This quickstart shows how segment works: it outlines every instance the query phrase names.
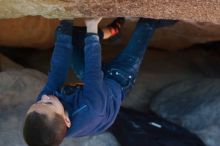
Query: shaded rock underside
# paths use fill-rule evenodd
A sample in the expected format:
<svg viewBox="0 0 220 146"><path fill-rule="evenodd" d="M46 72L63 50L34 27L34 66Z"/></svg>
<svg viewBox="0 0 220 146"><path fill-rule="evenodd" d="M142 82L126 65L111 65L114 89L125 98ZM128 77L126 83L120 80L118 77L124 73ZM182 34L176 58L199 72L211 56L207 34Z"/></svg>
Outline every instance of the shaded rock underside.
<svg viewBox="0 0 220 146"><path fill-rule="evenodd" d="M52 48L54 44L54 34L55 30L59 23L59 19L48 19L38 16L26 16L26 17L11 19L4 19L0 20L0 46L19 47L35 48L40 49L45 49ZM170 50L174 50L186 48L193 44L200 43L205 43L211 41L216 41L220 40L220 35L219 28L220 30L220 25L211 24L211 23L188 22L180 21L176 25L169 27L158 29L154 35L151 41L150 46L157 48L167 49ZM126 45L126 43L129 39L135 25L135 22L127 21L124 27L122 32L120 44L122 45ZM101 28L111 22L114 19L103 19L100 25ZM83 25L83 19L74 19L74 25Z"/></svg>

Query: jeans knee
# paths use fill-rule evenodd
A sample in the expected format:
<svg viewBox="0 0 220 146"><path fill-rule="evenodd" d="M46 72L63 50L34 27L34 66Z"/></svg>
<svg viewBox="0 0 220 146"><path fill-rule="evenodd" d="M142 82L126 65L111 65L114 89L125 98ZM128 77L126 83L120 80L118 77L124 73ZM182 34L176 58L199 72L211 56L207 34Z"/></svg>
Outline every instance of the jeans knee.
<svg viewBox="0 0 220 146"><path fill-rule="evenodd" d="M109 78L115 81L121 85L125 93L129 92L130 90L133 86L135 82L135 74L129 73L124 70L115 68L111 68L107 70L105 74L107 78Z"/></svg>

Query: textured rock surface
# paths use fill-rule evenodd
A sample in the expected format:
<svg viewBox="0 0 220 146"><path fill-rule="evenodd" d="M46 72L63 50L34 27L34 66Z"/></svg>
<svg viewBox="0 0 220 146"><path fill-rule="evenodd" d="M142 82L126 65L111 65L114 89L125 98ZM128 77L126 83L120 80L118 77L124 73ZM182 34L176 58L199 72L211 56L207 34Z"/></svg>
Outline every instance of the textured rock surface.
<svg viewBox="0 0 220 146"><path fill-rule="evenodd" d="M154 111L155 111L167 119L185 127L191 131L195 133L209 146L217 146L220 142L219 138L220 132L220 121L219 117L220 113L219 109L220 105L220 97L219 99L220 91L219 89L220 85L220 79L216 78L210 79L201 78L199 79L193 79L186 81L173 84L165 89L162 90L157 97L155 97L151 105Z"/></svg>
<svg viewBox="0 0 220 146"><path fill-rule="evenodd" d="M160 29L156 32L151 42L151 46L158 48L173 50L181 49L186 48L194 44L210 42L211 41L219 41L220 39L220 25L216 25L209 23L205 23L187 22L180 22L175 25L174 26Z"/></svg>
<svg viewBox="0 0 220 146"><path fill-rule="evenodd" d="M29 17L23 17L18 19L14 19L0 20L0 44L4 46L24 47L35 48L50 48L53 46L54 38L54 34L56 27L59 23L59 21L58 20L46 19L42 17L36 16L37 17L33 17L27 16Z"/></svg>
<svg viewBox="0 0 220 146"><path fill-rule="evenodd" d="M150 105L153 110L163 117L167 119L183 126L195 133L209 146L218 146L220 142L218 138L220 134L220 122L219 118L220 112L218 107L220 106L220 98L219 100L220 92L220 54L219 49L201 49L196 49L194 50L187 50L178 52L175 56L167 56L167 57L159 55L155 56L156 60L151 60L152 68L148 68L149 71L152 72L152 76L151 83L146 86L148 90L152 92ZM149 80L146 76L144 80Z"/></svg>
<svg viewBox="0 0 220 146"><path fill-rule="evenodd" d="M54 33L56 28L60 21L56 19L47 19L38 16L34 17L27 16L29 17L24 17L16 19L8 19L0 20L0 45L3 46L26 47L32 48L43 49L47 49L53 47L54 41ZM215 41L220 40L220 25L216 25L209 23L182 22L178 22L177 24L171 27L164 28L157 30L150 44L153 47L172 50L186 48L196 43L203 43L211 41ZM134 22L127 22L123 30L122 35L122 40L120 43L124 46L129 38L135 24ZM101 24L101 26L104 26L113 20L111 19L104 19ZM75 22L76 25L82 25L82 20L78 18Z"/></svg>
<svg viewBox="0 0 220 146"><path fill-rule="evenodd" d="M182 19L180 20L193 20L197 21L206 22L220 23L220 1L216 0L195 0L197 1L185 0L181 1L177 0L137 0L133 1L125 0L114 0L116 1L108 0L46 0L48 1L42 0L0 0L0 18L8 18L25 16L30 15L41 15L46 17L55 18L62 18L83 17L87 17L102 16L106 17L125 16L143 16L157 18Z"/></svg>

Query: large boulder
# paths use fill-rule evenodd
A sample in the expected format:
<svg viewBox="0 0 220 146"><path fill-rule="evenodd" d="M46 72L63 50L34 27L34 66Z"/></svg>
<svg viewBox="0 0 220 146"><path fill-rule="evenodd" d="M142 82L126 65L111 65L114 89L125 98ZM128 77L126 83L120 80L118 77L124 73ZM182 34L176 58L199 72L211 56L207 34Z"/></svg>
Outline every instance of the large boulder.
<svg viewBox="0 0 220 146"><path fill-rule="evenodd" d="M47 49L52 47L54 43L54 33L56 28L59 23L60 22L56 19L46 19L42 17L38 16L34 17L28 16L27 17L23 17L18 19L4 19L0 20L0 45L3 46L24 47L28 48Z"/></svg>
<svg viewBox="0 0 220 146"><path fill-rule="evenodd" d="M4 55L0 54L0 97L0 132L0 145L8 146L13 145L23 146L24 142L22 136L22 129L23 121L25 114L25 112L30 104L32 103L46 80L46 75L38 71L31 69L26 69L19 65L15 63L6 57Z"/></svg>
<svg viewBox="0 0 220 146"><path fill-rule="evenodd" d="M220 142L219 138L220 134L220 121L219 117L220 113L219 107L220 107L220 78L199 78L197 79L192 79L180 82L173 84L159 92L157 96L153 98L151 105L152 109L165 118L171 121L183 126L191 131L195 133L209 146L217 146Z"/></svg>
<svg viewBox="0 0 220 146"><path fill-rule="evenodd" d="M133 1L119 0L116 1L108 0L60 0L24 0L0 0L0 18L12 18L30 15L40 15L51 18L61 18L84 17L95 17L100 16L105 17L128 16L145 17L173 19L188 20L193 20L201 22L207 22L220 23L220 10L219 6L220 2L216 0L209 1L205 0L200 0L192 1L186 0L182 1L176 0L137 0Z"/></svg>
<svg viewBox="0 0 220 146"><path fill-rule="evenodd" d="M189 22L191 21L186 22L182 21L171 27L165 27L157 30L153 37L150 45L153 47L158 48L171 50L184 49L185 49L195 44L204 43L215 41L219 41L220 39L220 25L216 25L211 23Z"/></svg>

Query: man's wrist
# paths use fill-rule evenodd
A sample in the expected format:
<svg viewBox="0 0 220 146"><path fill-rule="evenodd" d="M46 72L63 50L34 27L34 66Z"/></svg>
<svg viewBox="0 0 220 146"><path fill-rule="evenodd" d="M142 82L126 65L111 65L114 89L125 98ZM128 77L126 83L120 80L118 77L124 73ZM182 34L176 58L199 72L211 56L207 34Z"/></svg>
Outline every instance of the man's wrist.
<svg viewBox="0 0 220 146"><path fill-rule="evenodd" d="M94 26L87 26L87 33L98 33L98 29L97 25L92 25Z"/></svg>

